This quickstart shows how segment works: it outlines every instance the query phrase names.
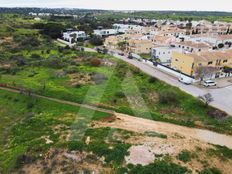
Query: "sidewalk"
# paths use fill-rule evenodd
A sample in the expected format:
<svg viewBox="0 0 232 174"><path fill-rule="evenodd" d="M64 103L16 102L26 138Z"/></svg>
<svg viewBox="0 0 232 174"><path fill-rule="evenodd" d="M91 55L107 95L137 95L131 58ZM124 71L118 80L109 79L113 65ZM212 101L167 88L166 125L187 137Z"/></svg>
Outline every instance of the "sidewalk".
<svg viewBox="0 0 232 174"><path fill-rule="evenodd" d="M215 86L211 87L207 87L208 90L209 89L216 89L225 88L231 86L232 86L232 77L226 77L228 78L213 79L213 82L214 80L217 84L217 86L213 87ZM203 81L200 86L199 82L198 82L193 85L200 88L207 88L205 87L202 85L203 83Z"/></svg>

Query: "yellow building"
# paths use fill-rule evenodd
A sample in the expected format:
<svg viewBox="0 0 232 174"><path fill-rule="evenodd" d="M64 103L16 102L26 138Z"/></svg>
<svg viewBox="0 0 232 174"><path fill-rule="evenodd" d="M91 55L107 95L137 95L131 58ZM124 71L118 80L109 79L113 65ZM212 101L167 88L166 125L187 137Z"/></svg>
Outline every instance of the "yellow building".
<svg viewBox="0 0 232 174"><path fill-rule="evenodd" d="M128 40L127 52L130 52L138 54L150 54L151 52L151 50L153 46L152 41L148 40L142 40L130 39L132 40Z"/></svg>
<svg viewBox="0 0 232 174"><path fill-rule="evenodd" d="M219 51L203 52L188 54L173 52L171 62L171 67L184 73L191 76L195 76L196 74L196 70L200 67L212 67L216 69L219 69L215 73L216 77L221 75L223 67L231 67L232 69L232 50L227 50L223 51Z"/></svg>

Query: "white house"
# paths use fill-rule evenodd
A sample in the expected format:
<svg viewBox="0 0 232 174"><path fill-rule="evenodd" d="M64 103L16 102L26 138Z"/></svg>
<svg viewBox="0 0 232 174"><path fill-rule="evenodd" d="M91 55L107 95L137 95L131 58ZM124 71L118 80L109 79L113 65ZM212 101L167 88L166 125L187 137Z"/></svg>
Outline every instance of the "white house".
<svg viewBox="0 0 232 174"><path fill-rule="evenodd" d="M120 33L125 33L129 30L142 30L143 27L139 25L135 25L121 24L113 24L113 28L117 30L119 34Z"/></svg>
<svg viewBox="0 0 232 174"><path fill-rule="evenodd" d="M72 42L74 38L75 43L78 39L86 39L87 37L86 33L83 31L73 31L69 30L69 31L63 33L63 39L67 41Z"/></svg>
<svg viewBox="0 0 232 174"><path fill-rule="evenodd" d="M164 65L169 66L171 65L171 59L173 50L174 51L180 52L183 50L174 47L164 46L159 46L152 48L151 55L152 53L152 59L159 62Z"/></svg>
<svg viewBox="0 0 232 174"><path fill-rule="evenodd" d="M119 33L118 32L116 29L97 29L99 30L94 30L94 35L97 35L102 37L105 36L115 35Z"/></svg>

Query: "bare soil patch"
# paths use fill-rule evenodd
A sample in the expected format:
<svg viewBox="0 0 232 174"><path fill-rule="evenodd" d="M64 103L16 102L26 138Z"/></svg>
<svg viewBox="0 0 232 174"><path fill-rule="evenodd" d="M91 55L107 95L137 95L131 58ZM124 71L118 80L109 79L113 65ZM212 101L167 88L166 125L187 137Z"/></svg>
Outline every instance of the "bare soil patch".
<svg viewBox="0 0 232 174"><path fill-rule="evenodd" d="M208 167L216 167L222 171L225 174L232 170L232 160L224 161L222 162L219 158L211 156L207 153L207 149L215 147L209 143L221 145L226 145L230 148L232 146L231 142L232 138L231 136L223 135L215 133L210 131L204 130L185 127L162 122L158 122L130 116L122 114L116 114L116 119L112 122L103 121L99 121L94 123L94 127L109 127L123 129L129 131L136 132L127 139L123 139L125 143L133 144L129 149L130 155L125 158L127 164L131 163L136 165L137 164L146 165L153 162L156 159L161 159L168 156L175 162L187 167L192 170L194 174L201 170L208 164L207 168ZM191 152L193 156L190 162L186 163L180 161L177 157L183 150L187 150ZM145 133L148 131L153 131L159 133L165 134L167 138L154 137L148 136Z"/></svg>

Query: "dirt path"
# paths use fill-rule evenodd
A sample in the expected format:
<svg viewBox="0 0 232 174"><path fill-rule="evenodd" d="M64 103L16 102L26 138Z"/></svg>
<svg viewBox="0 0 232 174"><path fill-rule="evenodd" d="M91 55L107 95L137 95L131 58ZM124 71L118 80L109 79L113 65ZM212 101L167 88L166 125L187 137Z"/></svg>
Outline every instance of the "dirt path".
<svg viewBox="0 0 232 174"><path fill-rule="evenodd" d="M208 143L216 145L227 146L227 147L232 149L232 136L216 133L211 131L193 128L190 128L173 124L155 121L130 116L123 114L117 114L116 113L117 117L116 121L109 123L107 122L99 123L100 125L98 126L108 126L110 127L123 129L140 133L143 133L147 131L151 131L158 132L163 134L170 135L177 134L183 136L187 139L194 139L202 141Z"/></svg>
<svg viewBox="0 0 232 174"><path fill-rule="evenodd" d="M54 98L50 97L48 97L32 93L31 92L31 96L33 96L39 98L45 99L59 103L63 104L67 104L69 105L81 107L89 109L94 110L101 112L112 114L114 114L114 111L101 108L100 108L93 106L85 104L81 104L74 102L72 102L64 100ZM16 93L20 93L20 91L15 89L12 89L4 87L0 87L0 90L3 90Z"/></svg>
<svg viewBox="0 0 232 174"><path fill-rule="evenodd" d="M227 147L232 149L232 136L216 133L211 131L193 128L190 128L173 124L162 122L154 121L122 114L116 113L118 119L114 122L110 123L101 123L103 127L104 126L108 126L116 128L119 128L136 132L141 133L143 133L147 131L154 131L168 135L176 133L185 137L188 139L195 139L212 144L216 145L227 146ZM104 109L93 106L83 104L57 99L51 97L47 97L35 94L30 94L33 96L64 104L81 107L107 113L114 114L115 114L115 112L111 110ZM0 88L2 90L4 90L16 93L20 93L20 91L18 90L1 87Z"/></svg>

